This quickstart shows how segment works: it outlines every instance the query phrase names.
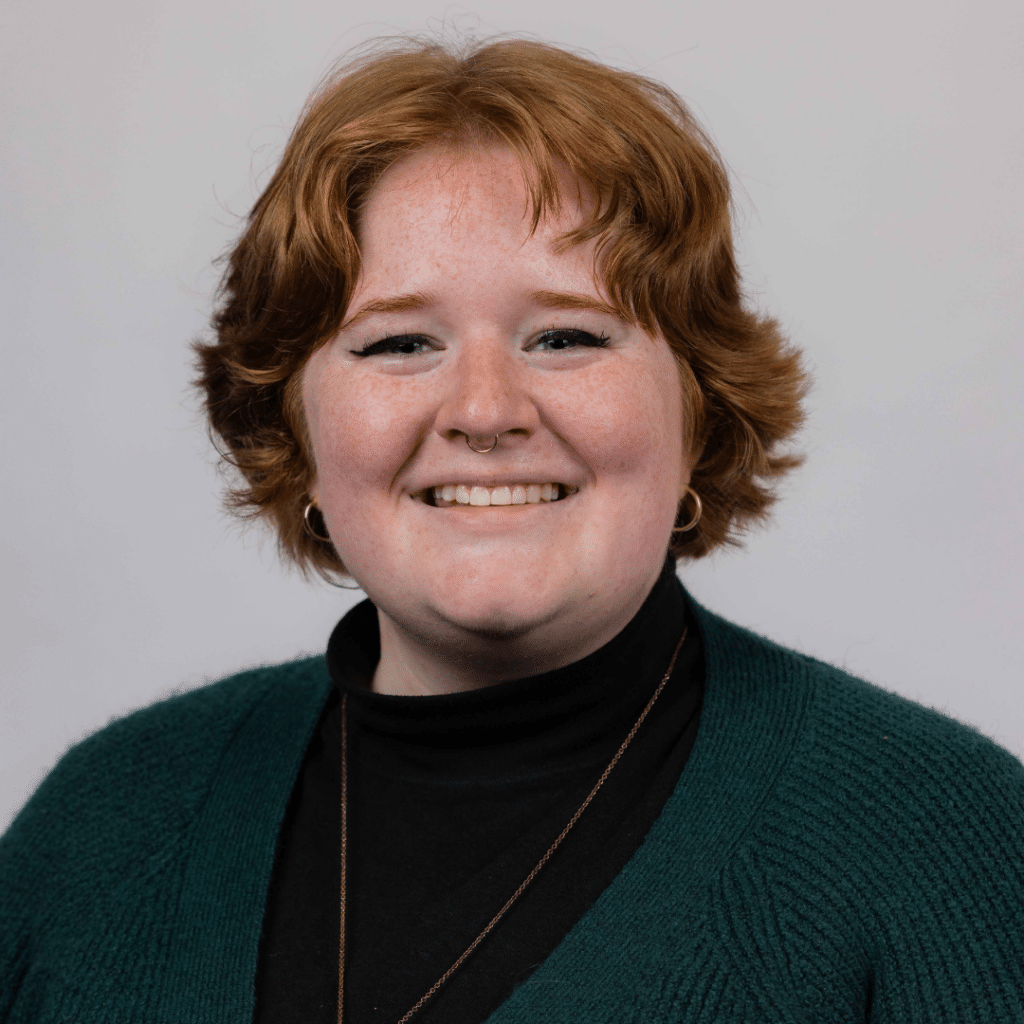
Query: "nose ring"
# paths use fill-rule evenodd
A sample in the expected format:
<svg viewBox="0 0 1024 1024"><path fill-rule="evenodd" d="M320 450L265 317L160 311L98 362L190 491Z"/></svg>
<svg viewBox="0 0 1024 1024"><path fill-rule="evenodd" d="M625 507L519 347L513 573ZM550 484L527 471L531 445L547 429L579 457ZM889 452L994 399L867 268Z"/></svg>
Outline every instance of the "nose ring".
<svg viewBox="0 0 1024 1024"><path fill-rule="evenodd" d="M496 447L498 440L498 436L495 435L492 443L487 447L479 448L474 445L472 440L468 434L466 436L466 442L469 448L474 452L482 454L490 452Z"/></svg>

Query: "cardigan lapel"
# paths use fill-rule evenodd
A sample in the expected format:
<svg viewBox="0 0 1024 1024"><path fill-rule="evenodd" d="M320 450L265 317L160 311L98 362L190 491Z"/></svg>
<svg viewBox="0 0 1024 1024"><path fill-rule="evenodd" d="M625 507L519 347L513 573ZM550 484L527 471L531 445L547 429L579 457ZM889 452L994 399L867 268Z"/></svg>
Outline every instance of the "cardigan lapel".
<svg viewBox="0 0 1024 1024"><path fill-rule="evenodd" d="M177 976L168 980L160 1008L165 1019L194 1022L251 1022L254 1010L254 982L266 900L279 830L305 751L331 687L323 657L287 666L290 671L267 689L226 749L207 798L189 837L179 905L166 935L166 962L182 968Z"/></svg>
<svg viewBox="0 0 1024 1024"><path fill-rule="evenodd" d="M706 673L704 706L695 746L673 794L632 859L544 963L492 1015L486 1024L521 1024L524 1020L563 1024L584 1020L591 1024L621 1024L625 1021L721 1021L737 1019L725 1008L739 998L754 1000L749 1010L765 1023L790 1020L759 1004L756 993L737 996L735 972L727 972L715 956L713 883L784 769L803 727L813 690L810 674L794 654L709 612L687 595L705 643Z"/></svg>

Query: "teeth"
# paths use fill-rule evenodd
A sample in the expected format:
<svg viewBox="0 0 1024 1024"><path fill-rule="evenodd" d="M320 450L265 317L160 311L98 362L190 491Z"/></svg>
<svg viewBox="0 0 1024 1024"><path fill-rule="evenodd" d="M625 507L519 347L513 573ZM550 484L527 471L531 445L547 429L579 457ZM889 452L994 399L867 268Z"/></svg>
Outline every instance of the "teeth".
<svg viewBox="0 0 1024 1024"><path fill-rule="evenodd" d="M562 485L552 483L523 485L504 485L492 488L480 486L454 485L445 485L433 488L434 503L447 506L454 504L481 507L495 505L512 505L533 504L556 501L563 493ZM575 494L575 489L566 487L564 495Z"/></svg>

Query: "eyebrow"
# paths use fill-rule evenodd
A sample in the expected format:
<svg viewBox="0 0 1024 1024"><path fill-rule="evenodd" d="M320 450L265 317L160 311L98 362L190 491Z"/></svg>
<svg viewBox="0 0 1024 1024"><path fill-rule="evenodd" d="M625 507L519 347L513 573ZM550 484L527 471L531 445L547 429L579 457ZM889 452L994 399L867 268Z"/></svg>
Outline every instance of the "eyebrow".
<svg viewBox="0 0 1024 1024"><path fill-rule="evenodd" d="M582 294L547 291L536 291L531 294L531 298L541 306L548 309L573 310L582 310L598 312L622 320L622 314L614 307L594 297Z"/></svg>
<svg viewBox="0 0 1024 1024"><path fill-rule="evenodd" d="M418 292L370 301L343 323L340 330L350 329L371 316L420 310L436 304L438 299L431 293ZM616 308L596 298L583 294L541 290L530 293L530 298L542 308L554 310L581 310L598 312L622 320L622 315Z"/></svg>
<svg viewBox="0 0 1024 1024"><path fill-rule="evenodd" d="M340 330L347 330L369 317L373 315L413 311L429 307L437 302L436 297L429 293L418 292L375 300L368 303L346 320L341 326Z"/></svg>

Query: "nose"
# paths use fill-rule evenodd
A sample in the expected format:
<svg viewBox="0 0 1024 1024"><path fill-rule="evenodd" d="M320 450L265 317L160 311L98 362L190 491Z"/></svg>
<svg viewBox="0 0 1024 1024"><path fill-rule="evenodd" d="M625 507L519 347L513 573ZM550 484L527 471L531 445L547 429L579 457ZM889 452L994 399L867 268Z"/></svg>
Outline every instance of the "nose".
<svg viewBox="0 0 1024 1024"><path fill-rule="evenodd" d="M453 363L443 400L437 414L436 429L446 440L468 440L472 446L485 449L499 436L529 437L539 424L539 415L527 387L526 368L507 344L497 337L474 338L462 347Z"/></svg>

